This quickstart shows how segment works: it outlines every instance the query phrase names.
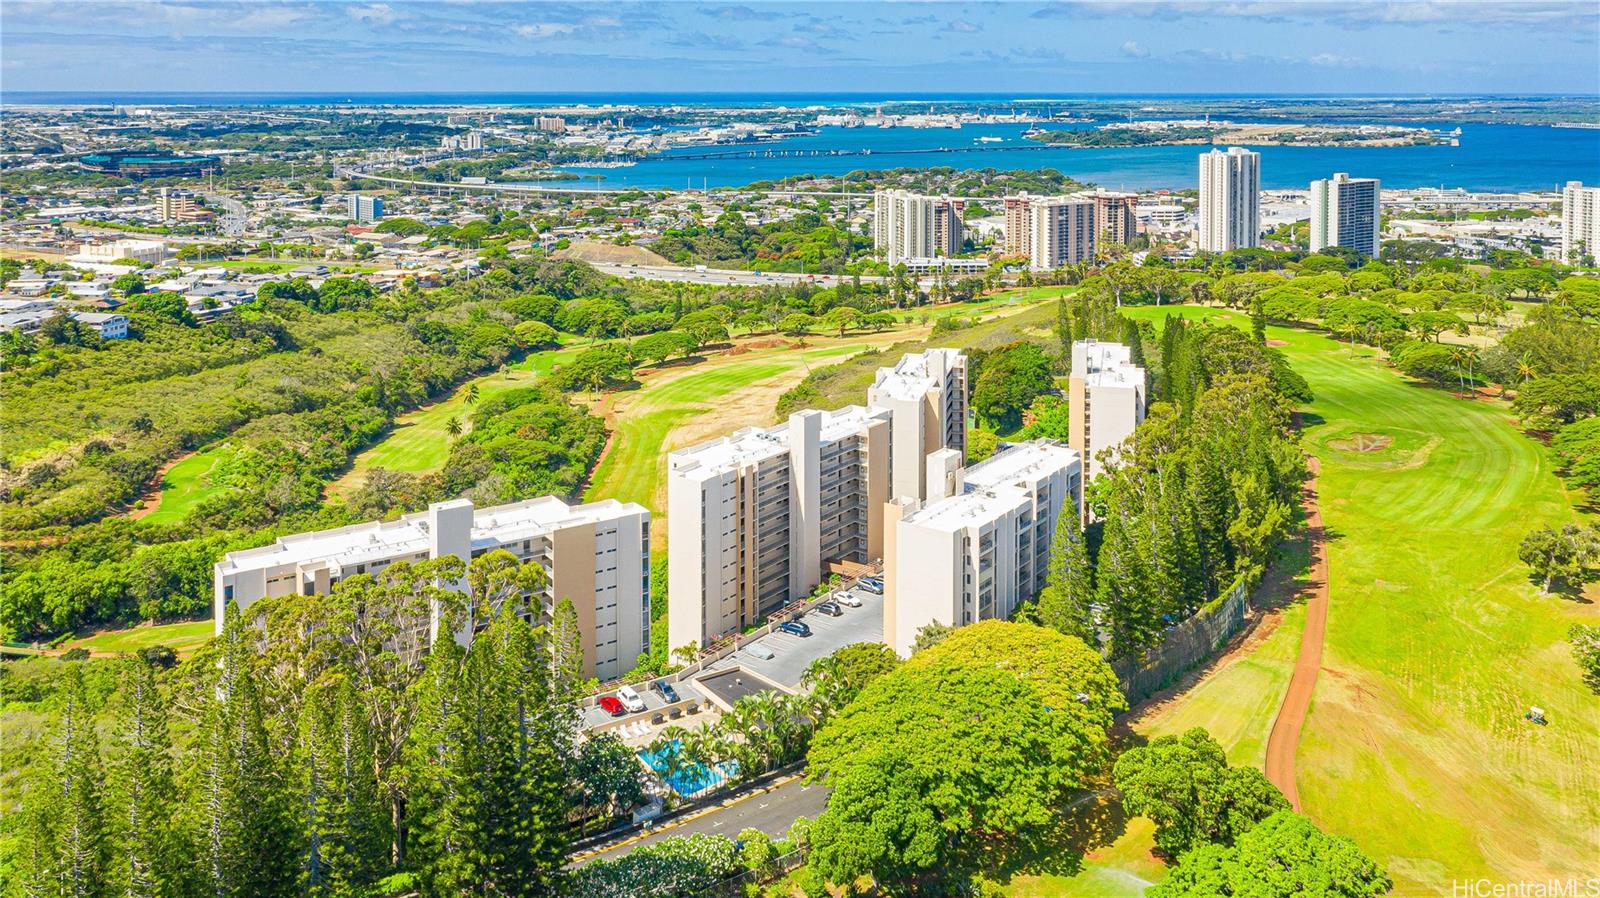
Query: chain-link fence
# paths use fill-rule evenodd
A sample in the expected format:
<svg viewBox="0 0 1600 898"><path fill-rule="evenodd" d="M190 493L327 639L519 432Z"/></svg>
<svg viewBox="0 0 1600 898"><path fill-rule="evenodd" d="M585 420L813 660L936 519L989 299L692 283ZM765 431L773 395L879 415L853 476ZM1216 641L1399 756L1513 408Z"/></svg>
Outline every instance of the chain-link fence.
<svg viewBox="0 0 1600 898"><path fill-rule="evenodd" d="M1243 626L1251 582L1242 578L1226 596L1202 609L1173 627L1159 646L1147 652L1141 663L1126 660L1113 663L1112 667L1122 684L1124 692L1130 704L1139 701L1174 682L1185 672L1212 654Z"/></svg>
<svg viewBox="0 0 1600 898"><path fill-rule="evenodd" d="M797 849L777 858L769 864L755 870L746 871L726 879L695 894L693 898L744 898L744 886L752 884L763 884L778 879L802 865L806 859L806 849Z"/></svg>

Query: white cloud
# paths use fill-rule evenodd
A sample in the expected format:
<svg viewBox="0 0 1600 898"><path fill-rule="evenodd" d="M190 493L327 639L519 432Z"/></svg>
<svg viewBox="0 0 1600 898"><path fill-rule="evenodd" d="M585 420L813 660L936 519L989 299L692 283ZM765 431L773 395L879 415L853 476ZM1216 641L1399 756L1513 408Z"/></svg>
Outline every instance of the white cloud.
<svg viewBox="0 0 1600 898"><path fill-rule="evenodd" d="M1132 40L1125 41L1121 48L1123 54L1135 58L1147 58L1150 54L1148 50L1136 41Z"/></svg>
<svg viewBox="0 0 1600 898"><path fill-rule="evenodd" d="M950 32L971 34L979 32L983 30L983 25L964 20L959 19L949 23L945 29Z"/></svg>
<svg viewBox="0 0 1600 898"><path fill-rule="evenodd" d="M570 34L577 30L577 26L571 23L549 22L541 22L516 26L513 30L518 35L525 38L540 39Z"/></svg>
<svg viewBox="0 0 1600 898"><path fill-rule="evenodd" d="M384 25L391 24L401 18L402 14L386 3L346 6L346 11L349 16L365 24L378 25Z"/></svg>

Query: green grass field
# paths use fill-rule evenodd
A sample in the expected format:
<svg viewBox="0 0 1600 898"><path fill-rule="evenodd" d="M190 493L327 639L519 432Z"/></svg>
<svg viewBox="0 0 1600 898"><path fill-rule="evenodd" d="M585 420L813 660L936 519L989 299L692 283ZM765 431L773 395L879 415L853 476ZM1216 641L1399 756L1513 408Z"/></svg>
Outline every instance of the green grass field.
<svg viewBox="0 0 1600 898"><path fill-rule="evenodd" d="M235 450L227 444L220 444L193 454L174 465L162 478L159 505L142 519L155 524L166 524L178 522L196 506L219 491L221 487L213 483L210 475L221 464L233 456Z"/></svg>
<svg viewBox="0 0 1600 898"><path fill-rule="evenodd" d="M210 640L214 632L214 624L211 619L168 624L136 627L122 630L108 631L84 639L69 641L63 648L85 647L94 653L123 653L134 652L153 645L165 645L184 655Z"/></svg>
<svg viewBox="0 0 1600 898"><path fill-rule="evenodd" d="M1268 337L1289 344L1284 348L1317 395L1307 411L1306 446L1322 460L1322 506L1330 537L1331 607L1323 667L1297 760L1300 789L1310 815L1330 831L1350 836L1387 865L1400 894L1449 894L1451 880L1485 876L1504 881L1592 875L1600 845L1600 706L1582 685L1564 639L1571 622L1600 620L1595 604L1538 595L1515 551L1526 531L1577 518L1547 450L1515 429L1504 405L1456 399L1448 392L1408 383L1359 346L1355 352L1315 333L1273 327ZM1521 718L1530 704L1547 708L1552 724L1536 728ZM1225 727L1230 721L1207 711L1196 716ZM1217 310L1184 310L1187 316L1221 317ZM1351 440L1355 433L1392 438L1387 446L1380 440ZM1136 316L1159 318L1168 310L1138 309ZM1233 312L1229 322L1246 327L1245 317Z"/></svg>

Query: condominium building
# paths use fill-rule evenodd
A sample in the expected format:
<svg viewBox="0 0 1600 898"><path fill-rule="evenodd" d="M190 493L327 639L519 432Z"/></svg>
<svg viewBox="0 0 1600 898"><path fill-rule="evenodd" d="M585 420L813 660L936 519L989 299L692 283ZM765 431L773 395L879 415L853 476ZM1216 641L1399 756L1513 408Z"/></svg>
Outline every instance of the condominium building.
<svg viewBox="0 0 1600 898"><path fill-rule="evenodd" d="M1199 155L1199 224L1198 243L1201 251L1220 252L1259 245L1259 227L1260 157L1258 153L1234 146L1226 151L1215 150Z"/></svg>
<svg viewBox="0 0 1600 898"><path fill-rule="evenodd" d="M1095 209L1095 228L1097 240L1108 243L1128 245L1137 234L1138 193L1108 191L1093 191L1082 195L1093 201Z"/></svg>
<svg viewBox="0 0 1600 898"><path fill-rule="evenodd" d="M1328 179L1313 181L1310 186L1312 213L1310 224L1310 250L1315 253L1334 245L1349 248L1376 259L1379 249L1381 202L1379 180L1369 178L1353 178L1341 172Z"/></svg>
<svg viewBox="0 0 1600 898"><path fill-rule="evenodd" d="M347 206L347 217L356 222L374 221L382 218L384 213L383 202L380 197L353 193L348 197Z"/></svg>
<svg viewBox="0 0 1600 898"><path fill-rule="evenodd" d="M961 252L964 241L962 216L965 206L965 201L946 196L935 199L933 203L934 226L933 231L933 241L934 257L951 257Z"/></svg>
<svg viewBox="0 0 1600 898"><path fill-rule="evenodd" d="M891 465L892 495L922 497L925 480L926 460L930 451L947 448L955 451L959 459L965 458L968 390L966 356L959 351L951 349L931 349L919 354L906 354L894 367L879 368L867 397L869 407L887 409L892 413Z"/></svg>
<svg viewBox="0 0 1600 898"><path fill-rule="evenodd" d="M1082 455L1087 480L1092 480L1102 474L1103 466L1097 454L1110 448L1114 459L1118 447L1132 434L1146 414L1146 378L1144 369L1132 363L1130 347L1122 344L1093 341L1078 341L1073 344L1069 382L1069 446Z"/></svg>
<svg viewBox="0 0 1600 898"><path fill-rule="evenodd" d="M534 119L533 124L535 130L542 132L553 132L558 133L567 131L567 123L565 119L561 117L549 116L539 116Z"/></svg>
<svg viewBox="0 0 1600 898"><path fill-rule="evenodd" d="M811 593L831 563L867 563L881 556L882 513L890 493L891 411L854 406L830 412L808 410L792 414L787 423L773 428L745 428L729 436L668 454L669 646L675 649L694 642L703 647L765 620L766 616Z"/></svg>
<svg viewBox="0 0 1600 898"><path fill-rule="evenodd" d="M936 256L935 232L936 228L935 202L933 198L901 190L881 190L874 193L874 248L892 265L908 259L922 259Z"/></svg>
<svg viewBox="0 0 1600 898"><path fill-rule="evenodd" d="M534 623L547 622L561 598L573 601L584 648L584 675L609 681L627 672L650 646L649 545L650 514L642 505L611 500L573 506L549 496L480 510L464 499L433 504L425 511L388 521L363 523L337 529L285 536L268 546L229 553L214 567L214 607L217 632L221 631L228 604L245 609L263 598L294 594L326 594L343 579L362 574L378 574L392 563L455 556L465 561L504 548L520 560L538 562L548 574L546 587L538 596L527 596L526 617ZM472 609L474 620L487 620L498 609ZM472 634L465 630L456 637L465 642Z"/></svg>
<svg viewBox="0 0 1600 898"><path fill-rule="evenodd" d="M1030 267L1036 271L1050 271L1064 266L1092 260L1096 245L1095 205L1092 200L1072 197L1053 197L1035 199L1031 208L1030 241Z"/></svg>
<svg viewBox="0 0 1600 898"><path fill-rule="evenodd" d="M1031 239L1032 203L1034 198L1025 193L1004 198L1004 237L1003 250L1006 255L1030 255L1032 247Z"/></svg>
<svg viewBox="0 0 1600 898"><path fill-rule="evenodd" d="M213 218L213 213L198 204L193 194L188 191L179 190L169 187L160 187L156 199L156 215L161 222L182 221L195 221Z"/></svg>
<svg viewBox="0 0 1600 898"><path fill-rule="evenodd" d="M892 536L885 542L884 641L902 656L909 656L918 629L932 622L961 626L992 618L1009 619L1020 603L1035 597L1045 584L1051 539L1061 513L1077 514L1082 481L1079 453L1052 439L1005 446L984 462L962 470L951 452L931 455L926 499L898 499L887 509Z"/></svg>
<svg viewBox="0 0 1600 898"><path fill-rule="evenodd" d="M1584 264L1585 259L1593 260L1600 257L1600 187L1585 187L1579 180L1566 183L1562 196L1562 228L1561 261L1570 264Z"/></svg>

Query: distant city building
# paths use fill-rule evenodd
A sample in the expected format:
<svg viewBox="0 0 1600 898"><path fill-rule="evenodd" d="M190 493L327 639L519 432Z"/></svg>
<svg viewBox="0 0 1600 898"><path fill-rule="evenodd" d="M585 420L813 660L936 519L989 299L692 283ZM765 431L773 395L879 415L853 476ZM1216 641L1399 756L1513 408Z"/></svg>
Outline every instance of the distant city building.
<svg viewBox="0 0 1600 898"><path fill-rule="evenodd" d="M958 627L984 620L1010 618L1020 603L1034 598L1045 585L1051 541L1061 513L1077 514L1082 481L1080 454L1056 441L1042 440L1002 448L985 461L964 470L952 451L930 454L926 498L903 497L891 503L886 512L891 529L885 546L884 641L902 656L909 656L919 628L935 622Z"/></svg>
<svg viewBox="0 0 1600 898"><path fill-rule="evenodd" d="M1102 242L1128 245L1137 233L1138 194L1133 193L1110 191L1094 191L1082 195L1094 201L1096 222L1096 240Z"/></svg>
<svg viewBox="0 0 1600 898"><path fill-rule="evenodd" d="M1025 194L1004 197L1004 239L1003 250L1006 255L1029 255L1031 251L1032 196Z"/></svg>
<svg viewBox="0 0 1600 898"><path fill-rule="evenodd" d="M81 167L89 170L131 178L196 176L220 170L221 164L218 157L207 155L176 155L153 152L129 151L112 151L81 156L78 161Z"/></svg>
<svg viewBox="0 0 1600 898"><path fill-rule="evenodd" d="M1095 205L1092 200L1070 197L1035 198L1031 208L1030 239L1030 267L1036 271L1048 271L1093 259L1096 245L1096 224Z"/></svg>
<svg viewBox="0 0 1600 898"><path fill-rule="evenodd" d="M965 208L965 201L958 199L947 197L935 198L933 206L934 223L933 234L934 256L951 257L961 252L964 241L962 214Z"/></svg>
<svg viewBox="0 0 1600 898"><path fill-rule="evenodd" d="M1093 341L1076 341L1072 347L1068 402L1070 447L1081 454L1087 480L1094 480L1104 471L1097 456L1103 449L1120 447L1144 418L1146 407L1146 376L1143 367L1132 364L1130 347L1122 344Z"/></svg>
<svg viewBox="0 0 1600 898"><path fill-rule="evenodd" d="M161 222L205 220L214 217L213 213L199 205L191 192L163 186L159 188L156 200L156 215Z"/></svg>
<svg viewBox="0 0 1600 898"><path fill-rule="evenodd" d="M567 129L567 124L564 118L551 116L539 116L534 121L534 126L536 130L543 132L554 132L558 133L563 132Z"/></svg>
<svg viewBox="0 0 1600 898"><path fill-rule="evenodd" d="M874 193L874 248L892 265L911 258L931 258L939 255L935 238L935 202L933 198L901 190L881 190Z"/></svg>
<svg viewBox="0 0 1600 898"><path fill-rule="evenodd" d="M381 219L384 213L383 202L380 197L361 194L351 194L348 199L348 217L356 222L375 221Z"/></svg>
<svg viewBox="0 0 1600 898"><path fill-rule="evenodd" d="M216 628L220 632L229 603L243 610L262 598L294 594L327 594L339 581L361 574L376 575L395 562L413 562L454 555L464 562L502 548L524 562L540 563L548 575L546 586L538 596L525 596L525 617L535 624L548 623L559 600L570 599L575 607L584 650L584 675L610 681L627 672L650 646L649 549L650 513L640 505L609 500L573 506L549 496L513 504L477 509L466 499L432 504L427 510L394 520L364 523L337 529L285 536L271 545L228 553L214 568L214 608ZM481 624L498 609L473 609L473 615ZM464 642L473 634L464 632L455 635Z"/></svg>
<svg viewBox="0 0 1600 898"><path fill-rule="evenodd" d="M471 130L461 134L447 135L441 139L441 149L446 151L461 152L480 151L483 147L482 131Z"/></svg>
<svg viewBox="0 0 1600 898"><path fill-rule="evenodd" d="M1219 253L1230 250L1257 246L1259 241L1260 155L1255 152L1234 146L1226 151L1215 150L1199 155L1199 250Z"/></svg>
<svg viewBox="0 0 1600 898"><path fill-rule="evenodd" d="M1318 252L1331 246L1339 246L1356 250L1369 257L1377 258L1379 250L1381 203L1379 180L1369 178L1352 178L1343 172L1335 173L1331 179L1313 181L1310 186L1312 213L1310 224L1310 250Z"/></svg>
<svg viewBox="0 0 1600 898"><path fill-rule="evenodd" d="M1570 264L1584 264L1584 260L1600 259L1600 187L1585 187L1580 181L1571 181L1566 184L1562 194L1562 222L1561 261Z"/></svg>
<svg viewBox="0 0 1600 898"><path fill-rule="evenodd" d="M121 239L104 243L95 244L87 242L80 244L78 253L68 258L68 262L79 262L91 264L106 264L123 259L130 259L143 263L158 264L167 260L169 253L166 244L158 240L136 239Z"/></svg>
<svg viewBox="0 0 1600 898"><path fill-rule="evenodd" d="M1148 219L1150 224L1158 228L1172 228L1182 225L1188 214L1183 205L1173 204L1157 204L1153 205L1141 205L1138 210L1140 216Z"/></svg>

